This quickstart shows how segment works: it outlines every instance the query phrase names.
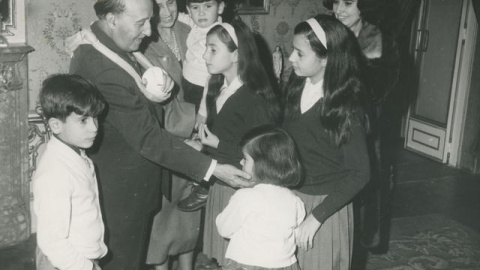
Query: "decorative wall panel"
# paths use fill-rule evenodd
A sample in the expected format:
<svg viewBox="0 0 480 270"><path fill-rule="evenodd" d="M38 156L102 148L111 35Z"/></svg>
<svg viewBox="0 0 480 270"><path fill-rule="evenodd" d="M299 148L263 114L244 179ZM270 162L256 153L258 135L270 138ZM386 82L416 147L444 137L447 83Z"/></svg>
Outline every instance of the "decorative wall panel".
<svg viewBox="0 0 480 270"><path fill-rule="evenodd" d="M88 27L96 18L93 8L95 0L83 0L79 1L67 0L26 0L27 34L27 39L30 45L37 50L29 56L29 90L30 94L29 105L30 112L33 113L35 108L39 91L43 80L51 74L60 73L67 73L69 67L70 59L65 50L64 40L81 28Z"/></svg>
<svg viewBox="0 0 480 270"><path fill-rule="evenodd" d="M27 73L27 63L25 55L34 49L24 45L12 46L0 48L0 247L11 246L29 238L30 232L29 197L28 155L27 114L28 110Z"/></svg>

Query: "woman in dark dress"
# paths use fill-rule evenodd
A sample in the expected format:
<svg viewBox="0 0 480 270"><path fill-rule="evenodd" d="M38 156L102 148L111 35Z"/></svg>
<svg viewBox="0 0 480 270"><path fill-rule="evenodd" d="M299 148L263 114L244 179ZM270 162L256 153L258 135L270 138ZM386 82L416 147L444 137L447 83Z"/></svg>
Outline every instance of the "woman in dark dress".
<svg viewBox="0 0 480 270"><path fill-rule="evenodd" d="M395 138L399 136L399 128L401 120L400 109L402 101L400 96L394 92L399 75L399 54L396 42L389 30L390 23L396 14L392 12L386 13L387 6L393 4L385 0L324 0L324 5L333 11L336 18L338 19L354 33L367 60L364 70L365 82L371 97L371 105L369 111L371 122L371 133L369 137L370 145L372 172L372 178L367 187L356 200L359 211L358 229L361 234L361 243L380 252L386 252L388 247L389 235L391 193L394 183L393 153L396 142Z"/></svg>

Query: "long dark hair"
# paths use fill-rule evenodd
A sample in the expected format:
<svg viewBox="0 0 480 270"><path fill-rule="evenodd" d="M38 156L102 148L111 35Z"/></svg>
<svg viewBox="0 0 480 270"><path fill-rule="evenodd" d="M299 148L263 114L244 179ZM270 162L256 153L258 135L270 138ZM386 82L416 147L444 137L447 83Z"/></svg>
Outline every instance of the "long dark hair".
<svg viewBox="0 0 480 270"><path fill-rule="evenodd" d="M216 35L227 47L230 53L238 49L238 76L246 87L255 94L263 98L267 111L266 119L278 122L280 114L278 100L273 90L264 67L260 61L257 47L252 33L246 24L239 20L231 22L238 40L238 48L235 44L228 32L220 25L216 25L210 29L207 35ZM206 102L208 114L207 123L209 125L208 119L213 119L210 116L215 101L219 94L220 89L224 82L224 74L212 74L208 84L208 90Z"/></svg>
<svg viewBox="0 0 480 270"><path fill-rule="evenodd" d="M365 106L364 87L362 81L362 75L361 71L364 64L364 58L355 36L348 28L332 16L326 15L318 15L314 17L319 23L325 32L327 40L327 49L321 43L307 22L302 22L297 25L294 30L294 35L305 35L317 57L327 59L325 70L323 86L324 95L323 99L318 108L317 116L323 126L330 134L335 144L339 146L347 140L350 134L351 126L353 122L359 122L364 125L365 129L368 129L368 122L362 107ZM287 87L288 91L286 99L285 119L294 119L298 117L300 113L300 100L306 78L300 77L293 73L290 79Z"/></svg>

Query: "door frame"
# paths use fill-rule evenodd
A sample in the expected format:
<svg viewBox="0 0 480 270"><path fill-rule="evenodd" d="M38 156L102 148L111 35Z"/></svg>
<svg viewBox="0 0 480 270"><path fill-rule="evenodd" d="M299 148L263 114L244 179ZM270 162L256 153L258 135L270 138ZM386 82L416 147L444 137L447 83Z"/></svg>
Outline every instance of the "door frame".
<svg viewBox="0 0 480 270"><path fill-rule="evenodd" d="M404 147L408 149L443 163L455 166L459 165L459 159L466 113L465 107L467 103L467 99L470 88L470 81L472 73L472 68L475 51L476 34L478 26L474 12L471 0L464 0L462 4L462 16L460 21L459 36L457 43L454 71L452 81L448 114L447 119L447 124L445 128L439 127L422 120L417 117L411 117L412 111L413 101L407 113L405 133L406 138ZM412 40L411 48L414 50L415 58L415 68L419 68L422 55L415 50L424 43L423 38L420 34L416 39ZM426 1L422 0L419 12L420 16L417 20L416 28L411 31L416 31L423 25L424 15L426 7ZM418 69L416 74L420 74Z"/></svg>

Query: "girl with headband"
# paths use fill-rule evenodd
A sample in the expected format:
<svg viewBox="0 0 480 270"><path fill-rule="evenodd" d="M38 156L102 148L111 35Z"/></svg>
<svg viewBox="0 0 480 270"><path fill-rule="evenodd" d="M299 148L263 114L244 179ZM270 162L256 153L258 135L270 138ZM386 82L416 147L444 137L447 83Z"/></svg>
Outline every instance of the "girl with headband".
<svg viewBox="0 0 480 270"><path fill-rule="evenodd" d="M304 180L296 192L305 204L307 217L295 231L296 241L299 248L297 256L301 269L306 270L339 269L350 269L351 265L354 229L352 200L370 179L369 158L367 151L366 136L368 121L363 106L363 84L361 80L362 53L352 32L334 17L326 15L318 15L313 18L299 24L294 28L293 51L289 57L294 71L287 85L283 126L296 142L305 171Z"/></svg>
<svg viewBox="0 0 480 270"><path fill-rule="evenodd" d="M262 64L259 60L258 51L253 35L249 28L242 21L236 21L231 24L222 23L211 28L207 35L206 50L203 56L211 76L205 89L200 107L198 119L203 119L198 129L199 139L203 147L202 151L208 154L220 163L225 163L240 167L240 162L243 156L240 144L243 135L255 126L276 123L279 117L279 105ZM203 251L208 257L217 259L218 263L223 266L225 253L228 243L218 232L215 223L216 217L226 206L236 190L217 181L210 188L206 207L205 218Z"/></svg>

